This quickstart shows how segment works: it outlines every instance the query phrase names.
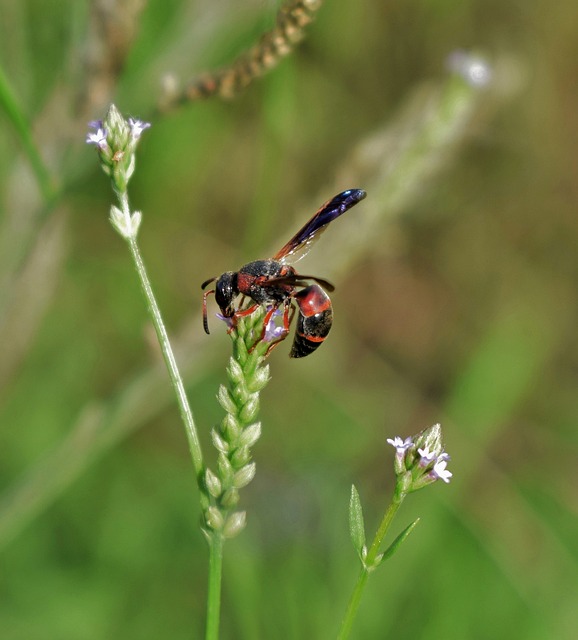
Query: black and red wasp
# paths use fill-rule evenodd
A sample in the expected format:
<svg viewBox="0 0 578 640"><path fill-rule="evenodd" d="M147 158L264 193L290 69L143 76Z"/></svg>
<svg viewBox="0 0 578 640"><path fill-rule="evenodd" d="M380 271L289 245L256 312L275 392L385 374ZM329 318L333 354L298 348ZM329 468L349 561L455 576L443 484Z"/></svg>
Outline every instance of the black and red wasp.
<svg viewBox="0 0 578 640"><path fill-rule="evenodd" d="M202 289L216 280L215 288L205 292L203 296L203 322L205 333L209 333L207 317L207 296L213 293L224 318L231 319L230 326L234 326L237 317L251 314L260 304L269 307L264 319L263 336L274 314L283 305L283 326L272 346L284 339L288 333L295 309L292 304L294 300L298 308L298 322L290 357L297 358L304 357L315 351L325 339L331 329L333 317L331 300L324 290L331 292L335 289L328 281L315 276L299 274L289 263L298 261L308 252L312 244L331 222L366 197L366 192L360 189L350 189L340 193L322 205L312 218L270 259L253 261L241 267L237 272L229 271L217 278L212 278L202 283ZM247 309L240 310L235 308L234 301L239 294L254 300L255 304Z"/></svg>

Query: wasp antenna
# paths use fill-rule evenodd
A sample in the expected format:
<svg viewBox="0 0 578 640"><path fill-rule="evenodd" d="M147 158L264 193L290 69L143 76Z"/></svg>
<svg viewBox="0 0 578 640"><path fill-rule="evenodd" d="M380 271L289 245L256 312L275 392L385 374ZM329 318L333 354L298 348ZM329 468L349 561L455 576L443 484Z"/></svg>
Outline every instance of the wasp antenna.
<svg viewBox="0 0 578 640"><path fill-rule="evenodd" d="M207 295L214 294L214 290L209 290L203 294L203 326L206 333L210 334L208 323L207 312ZM203 288L214 279L208 281L204 284Z"/></svg>
<svg viewBox="0 0 578 640"><path fill-rule="evenodd" d="M215 277L213 277L209 279L202 283L201 288L203 290L204 290L206 286L213 282L218 278Z"/></svg>

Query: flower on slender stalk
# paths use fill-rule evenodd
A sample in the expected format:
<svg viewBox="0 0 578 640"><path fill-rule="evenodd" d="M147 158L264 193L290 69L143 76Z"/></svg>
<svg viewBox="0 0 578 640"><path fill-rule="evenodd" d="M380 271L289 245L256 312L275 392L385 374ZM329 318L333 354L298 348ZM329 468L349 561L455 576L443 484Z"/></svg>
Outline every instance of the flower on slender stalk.
<svg viewBox="0 0 578 640"><path fill-rule="evenodd" d="M448 57L446 64L448 69L452 72L460 76L471 86L475 88L482 88L490 84L493 79L493 71L491 67L485 59L473 53L461 50L453 51Z"/></svg>
<svg viewBox="0 0 578 640"><path fill-rule="evenodd" d="M417 525L419 518L410 523L389 545L385 550L381 551L385 539L394 518L408 494L440 479L447 483L453 475L446 469L449 456L443 449L441 426L436 424L414 436L403 439L398 436L386 440L397 451L394 464L396 483L392 499L383 516L372 542L367 544L363 512L359 495L356 486L352 486L349 513L349 525L351 538L361 563L362 568L351 596L338 638L344 640L348 639L368 576L399 549Z"/></svg>
<svg viewBox="0 0 578 640"><path fill-rule="evenodd" d="M416 435L402 440L399 436L386 441L397 449L394 465L397 480L396 485L396 493L398 497L417 490L440 479L448 484L453 474L446 468L449 457L443 448L441 425L436 424Z"/></svg>
<svg viewBox="0 0 578 640"><path fill-rule="evenodd" d="M151 124L130 117L126 120L115 106L111 104L104 119L90 122L86 142L95 145L102 169L111 179L112 185L119 201L119 207L112 205L110 211L110 220L113 226L120 235L127 240L135 239L143 216L139 211L131 212L129 207L127 189L129 181L135 169L135 154L138 143L143 131L149 128Z"/></svg>
<svg viewBox="0 0 578 640"><path fill-rule="evenodd" d="M104 119L89 123L89 128L94 130L87 134L86 143L94 144L97 150L101 166L105 173L110 176L115 190L119 193L124 193L135 168L135 151L143 131L150 127L150 123L133 118L125 119L115 106L111 105Z"/></svg>

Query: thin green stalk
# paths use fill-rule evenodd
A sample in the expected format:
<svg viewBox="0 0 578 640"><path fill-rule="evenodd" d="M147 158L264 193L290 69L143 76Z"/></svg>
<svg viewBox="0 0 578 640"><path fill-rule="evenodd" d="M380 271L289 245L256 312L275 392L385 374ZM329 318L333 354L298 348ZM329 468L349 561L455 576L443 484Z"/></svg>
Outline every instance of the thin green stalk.
<svg viewBox="0 0 578 640"><path fill-rule="evenodd" d="M221 584L223 553L223 536L219 533L215 532L212 536L210 542L207 605L207 615L206 640L218 640L219 634L220 611L221 597Z"/></svg>
<svg viewBox="0 0 578 640"><path fill-rule="evenodd" d="M51 203L56 194L56 189L52 179L42 159L31 134L31 127L25 115L18 102L10 84L1 67L0 68L0 105L11 123L16 134L20 140L24 151L29 161L43 197L45 204Z"/></svg>
<svg viewBox="0 0 578 640"><path fill-rule="evenodd" d="M338 636L338 640L345 640L349 637L359 606L362 594L369 575L368 569L364 566L363 566L358 577L357 581L350 599L346 613L342 622L341 628Z"/></svg>
<svg viewBox="0 0 578 640"><path fill-rule="evenodd" d="M441 425L437 423L413 436L403 439L398 436L387 439L387 443L393 446L396 450L394 466L396 481L392 499L382 519L371 545L368 550L365 543L365 530L362 507L357 489L352 485L349 521L352 541L362 563L362 567L347 608L337 640L345 640L349 637L369 574L395 553L417 525L419 518L406 527L389 546L384 552L379 551L393 520L405 498L408 494L430 485L440 479L448 484L453 474L447 468L448 454L444 452Z"/></svg>
<svg viewBox="0 0 578 640"><path fill-rule="evenodd" d="M269 380L268 367L262 363L273 344L264 340L259 317L254 319L255 326L240 322L236 329L229 327L234 343L235 358L231 358L227 372L229 387L221 386L217 397L227 414L220 428L212 430L213 441L219 453L216 473L205 467L200 443L184 386L138 245L137 234L143 217L140 211L131 212L128 198L127 185L135 169L135 152L141 133L151 125L132 118L126 120L112 104L104 120L91 123L87 142L96 146L102 168L111 179L120 207L113 205L110 210L110 222L118 233L126 240L138 274L149 312L175 393L185 427L200 492L203 531L209 544L209 564L206 636L208 640L218 640L224 539L238 534L245 525L246 513L234 510L239 500L239 490L250 482L255 474L255 463L251 462L250 449L260 437L261 424L253 422L259 411L259 393ZM272 336L277 337L278 328L273 321ZM242 326L244 333L240 338L238 331Z"/></svg>
<svg viewBox="0 0 578 640"><path fill-rule="evenodd" d="M381 546L389 528L396 514L404 499L406 494L401 494L401 496L395 496L386 511L367 554L365 562L366 565L372 567L375 561Z"/></svg>
<svg viewBox="0 0 578 640"><path fill-rule="evenodd" d="M357 614L362 595L370 573L375 569L375 562L381 546L389 528L395 516L405 497L405 493L399 496L395 496L386 511L363 563L362 567L350 599L338 636L338 640L346 640L350 635L353 624Z"/></svg>
<svg viewBox="0 0 578 640"><path fill-rule="evenodd" d="M201 478L204 467L202 452L196 429L192 412L189 405L184 386L157 303L141 256L139 247L135 237L131 237L127 241L141 284L145 297L150 315L174 389L176 393L181 415L185 425L191 455L197 478ZM207 499L201 491L201 500Z"/></svg>

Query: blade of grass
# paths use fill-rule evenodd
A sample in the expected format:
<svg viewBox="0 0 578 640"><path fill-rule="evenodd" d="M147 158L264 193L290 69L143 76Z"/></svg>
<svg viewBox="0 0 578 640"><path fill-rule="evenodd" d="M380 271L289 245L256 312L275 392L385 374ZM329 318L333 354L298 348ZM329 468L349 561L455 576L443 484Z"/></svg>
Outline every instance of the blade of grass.
<svg viewBox="0 0 578 640"><path fill-rule="evenodd" d="M55 198L57 190L55 183L43 161L33 137L30 124L16 97L15 93L3 70L0 66L0 105L16 136L19 140L32 169L45 204L49 204Z"/></svg>

